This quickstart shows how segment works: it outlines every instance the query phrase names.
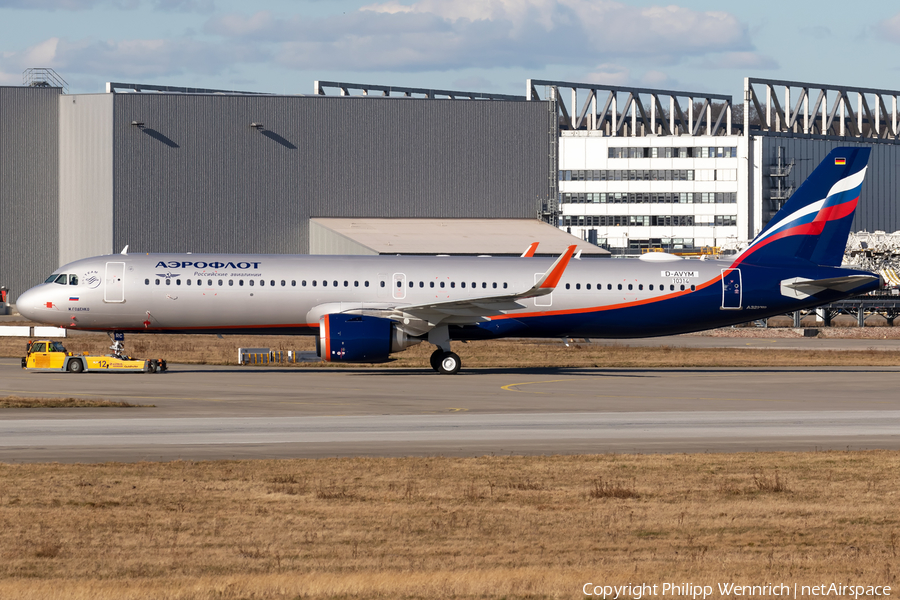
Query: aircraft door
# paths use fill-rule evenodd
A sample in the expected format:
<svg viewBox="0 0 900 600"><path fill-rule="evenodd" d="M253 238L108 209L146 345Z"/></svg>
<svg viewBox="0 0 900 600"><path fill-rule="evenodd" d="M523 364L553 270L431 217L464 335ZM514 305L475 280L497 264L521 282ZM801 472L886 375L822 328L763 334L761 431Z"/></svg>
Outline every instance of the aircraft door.
<svg viewBox="0 0 900 600"><path fill-rule="evenodd" d="M552 306L552 293L546 295L534 297L534 305L537 307L547 307ZM537 283L544 274L545 273L536 273L534 277L535 284Z"/></svg>
<svg viewBox="0 0 900 600"><path fill-rule="evenodd" d="M722 303L721 308L724 310L738 310L742 308L742 286L740 269L722 269Z"/></svg>
<svg viewBox="0 0 900 600"><path fill-rule="evenodd" d="M111 303L120 303L125 301L124 296L124 282L125 262L106 262L106 270L104 292L104 301Z"/></svg>
<svg viewBox="0 0 900 600"><path fill-rule="evenodd" d="M402 273L394 273L392 279L392 298L400 300L405 299L406 293L406 276Z"/></svg>

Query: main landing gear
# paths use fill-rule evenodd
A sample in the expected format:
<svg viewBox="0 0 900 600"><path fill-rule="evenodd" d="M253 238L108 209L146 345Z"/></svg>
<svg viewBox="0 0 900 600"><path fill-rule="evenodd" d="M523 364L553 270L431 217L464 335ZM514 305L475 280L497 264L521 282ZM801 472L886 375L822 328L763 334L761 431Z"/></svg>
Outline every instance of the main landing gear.
<svg viewBox="0 0 900 600"><path fill-rule="evenodd" d="M459 356L452 352L447 352L440 348L433 352L430 358L430 363L432 368L442 374L454 374L458 372L461 366L461 361Z"/></svg>
<svg viewBox="0 0 900 600"><path fill-rule="evenodd" d="M456 374L460 369L461 365L461 361L459 356L451 351L450 345L449 331L447 325L441 325L428 332L428 341L438 347L430 356L430 363L432 368L442 374Z"/></svg>

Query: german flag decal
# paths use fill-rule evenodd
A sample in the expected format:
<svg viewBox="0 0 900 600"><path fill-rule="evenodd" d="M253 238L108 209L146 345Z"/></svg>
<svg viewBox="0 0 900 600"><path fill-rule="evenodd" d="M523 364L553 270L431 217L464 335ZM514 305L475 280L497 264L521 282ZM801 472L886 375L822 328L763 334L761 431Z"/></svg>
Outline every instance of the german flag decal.
<svg viewBox="0 0 900 600"><path fill-rule="evenodd" d="M834 159L834 163L835 165L839 165L841 166L846 164L846 159L844 158L836 158Z"/></svg>

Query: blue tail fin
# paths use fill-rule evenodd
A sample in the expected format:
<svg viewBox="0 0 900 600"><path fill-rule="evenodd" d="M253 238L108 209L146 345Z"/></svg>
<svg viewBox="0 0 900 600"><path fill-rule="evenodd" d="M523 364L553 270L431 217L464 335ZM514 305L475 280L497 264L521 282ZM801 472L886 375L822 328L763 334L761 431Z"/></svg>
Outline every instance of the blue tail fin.
<svg viewBox="0 0 900 600"><path fill-rule="evenodd" d="M832 150L753 241L739 256L736 262L749 262L759 264L781 264L792 261L801 261L824 266L840 266L866 171L870 149L842 147Z"/></svg>

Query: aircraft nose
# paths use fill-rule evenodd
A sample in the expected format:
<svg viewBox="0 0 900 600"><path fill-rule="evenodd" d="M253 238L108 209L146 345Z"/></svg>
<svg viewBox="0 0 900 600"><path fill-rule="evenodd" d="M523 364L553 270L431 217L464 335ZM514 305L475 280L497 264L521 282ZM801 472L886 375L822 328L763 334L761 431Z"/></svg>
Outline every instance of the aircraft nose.
<svg viewBox="0 0 900 600"><path fill-rule="evenodd" d="M40 294L37 287L28 289L17 297L16 304L16 308L19 314L31 320L39 320L40 304L39 306Z"/></svg>

